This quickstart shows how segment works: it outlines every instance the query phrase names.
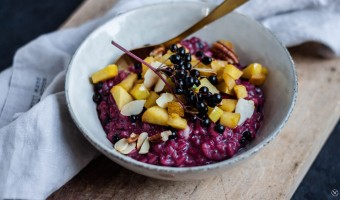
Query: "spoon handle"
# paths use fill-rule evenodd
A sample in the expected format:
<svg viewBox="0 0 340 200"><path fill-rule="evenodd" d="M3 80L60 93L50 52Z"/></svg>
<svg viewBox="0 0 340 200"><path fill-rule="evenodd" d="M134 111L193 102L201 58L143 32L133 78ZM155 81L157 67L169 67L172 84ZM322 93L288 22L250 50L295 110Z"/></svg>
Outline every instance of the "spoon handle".
<svg viewBox="0 0 340 200"><path fill-rule="evenodd" d="M180 42L183 39L195 32L199 30L205 26L227 14L246 2L249 0L226 0L218 6L213 10L205 17L186 30L182 33L174 38L163 43L163 44L166 48L173 44Z"/></svg>

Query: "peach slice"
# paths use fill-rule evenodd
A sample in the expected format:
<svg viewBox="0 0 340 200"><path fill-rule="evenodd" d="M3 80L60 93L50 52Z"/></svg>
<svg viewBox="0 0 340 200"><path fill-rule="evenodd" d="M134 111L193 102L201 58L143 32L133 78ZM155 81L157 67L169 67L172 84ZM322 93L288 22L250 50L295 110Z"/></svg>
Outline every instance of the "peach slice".
<svg viewBox="0 0 340 200"><path fill-rule="evenodd" d="M240 119L240 114L238 113L224 112L221 117L220 120L220 122L222 125L232 129L236 128Z"/></svg>
<svg viewBox="0 0 340 200"><path fill-rule="evenodd" d="M158 106L153 106L145 111L142 116L142 121L145 122L152 124L160 125L163 126L167 126L168 124L168 114L166 110L167 109L162 108Z"/></svg>
<svg viewBox="0 0 340 200"><path fill-rule="evenodd" d="M98 71L93 74L92 74L91 78L93 83L95 84L102 81L112 78L118 75L118 69L117 65L113 64L111 65L109 65L102 69Z"/></svg>
<svg viewBox="0 0 340 200"><path fill-rule="evenodd" d="M121 110L124 105L132 101L133 101L133 97L122 87L117 85L113 87L112 87L110 91L114 99L119 110Z"/></svg>
<svg viewBox="0 0 340 200"><path fill-rule="evenodd" d="M144 100L148 98L150 94L148 89L147 88L144 84L136 84L130 91L130 93L135 99L140 100Z"/></svg>

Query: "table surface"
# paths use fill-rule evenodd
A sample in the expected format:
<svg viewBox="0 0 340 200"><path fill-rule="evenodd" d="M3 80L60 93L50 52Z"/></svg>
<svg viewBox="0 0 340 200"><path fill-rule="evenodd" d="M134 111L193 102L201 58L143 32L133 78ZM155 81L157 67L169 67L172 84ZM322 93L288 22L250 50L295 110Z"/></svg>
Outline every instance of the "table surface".
<svg viewBox="0 0 340 200"><path fill-rule="evenodd" d="M119 199L250 199L287 199L291 197L331 132L340 115L340 95L339 91L340 79L340 58L325 60L306 54L306 47L299 47L290 50L296 65L299 81L299 92L296 106L290 119L285 127L278 137L246 163L219 176L200 181L180 182L171 182L152 179L131 172L119 166L102 156L94 160L79 174L64 186L49 197L49 199L58 199L89 198L106 199L110 198ZM64 23L63 28L80 25L88 20L101 15L114 4L116 0L88 0ZM310 44L307 49L312 50L314 46Z"/></svg>

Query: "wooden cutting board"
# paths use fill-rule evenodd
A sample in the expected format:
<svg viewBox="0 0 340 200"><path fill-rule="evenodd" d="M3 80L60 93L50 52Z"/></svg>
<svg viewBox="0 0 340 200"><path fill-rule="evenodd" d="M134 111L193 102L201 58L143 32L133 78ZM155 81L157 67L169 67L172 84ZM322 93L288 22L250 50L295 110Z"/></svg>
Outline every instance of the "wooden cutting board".
<svg viewBox="0 0 340 200"><path fill-rule="evenodd" d="M340 113L340 58L326 60L311 55L314 45L308 44L290 50L295 62L299 80L299 92L297 102L292 115L286 126L276 139L268 145L245 164L226 172L220 176L199 181L183 182L171 182L152 179L131 172L117 165L102 155L93 161L82 171L64 186L49 197L49 199L151 199L200 199L204 200L213 199L290 199L339 119ZM117 0L87 0L70 18L62 28L76 26L103 14L115 4Z"/></svg>

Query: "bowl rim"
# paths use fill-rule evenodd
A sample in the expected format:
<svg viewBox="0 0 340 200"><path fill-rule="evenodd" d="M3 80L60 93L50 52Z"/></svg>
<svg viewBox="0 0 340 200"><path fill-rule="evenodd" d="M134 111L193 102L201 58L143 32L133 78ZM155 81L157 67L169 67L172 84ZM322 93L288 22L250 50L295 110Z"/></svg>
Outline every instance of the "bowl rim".
<svg viewBox="0 0 340 200"><path fill-rule="evenodd" d="M286 124L291 115L297 100L298 88L298 80L294 62L289 52L282 42L274 35L272 31L266 28L259 22L243 14L236 12L228 13L233 15L237 15L251 21L265 32L268 32L268 35L278 43L283 50L289 61L289 67L293 74L293 94L290 99L290 104L289 109L280 125L270 134L255 146L240 154L225 160L206 165L187 167L171 167L155 165L141 162L114 151L110 152L105 149L99 144L91 139L91 138L86 132L77 118L72 108L70 98L69 90L68 88L70 80L70 72L71 67L74 63L75 58L84 45L89 38L108 24L117 19L125 16L137 11L151 8L156 9L162 7L167 7L167 5L174 4L174 2L163 2L149 5L130 10L122 14L119 14L95 28L81 43L73 55L69 63L66 74L65 87L65 93L66 101L71 117L80 131L87 140L97 149L112 160L109 156L112 156L126 164L130 164L143 169L160 172L182 174L180 173L195 172L202 172L215 169L223 168L227 166L230 166L245 159L258 152L278 135ZM215 4L203 2L193 2L188 1L184 2L181 2L181 6L195 5L199 5L203 8L212 8ZM116 162L117 164L122 165L122 164Z"/></svg>

